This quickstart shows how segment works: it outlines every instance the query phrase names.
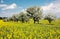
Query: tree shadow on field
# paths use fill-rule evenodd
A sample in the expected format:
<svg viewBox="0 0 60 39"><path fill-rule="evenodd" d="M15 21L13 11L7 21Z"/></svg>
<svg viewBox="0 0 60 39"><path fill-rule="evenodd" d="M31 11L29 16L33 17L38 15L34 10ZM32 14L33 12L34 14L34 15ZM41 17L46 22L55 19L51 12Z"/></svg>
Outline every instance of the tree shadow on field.
<svg viewBox="0 0 60 39"><path fill-rule="evenodd" d="M53 24L45 24L48 25L55 25Z"/></svg>
<svg viewBox="0 0 60 39"><path fill-rule="evenodd" d="M52 24L49 24L39 23L39 25L46 26L44 25L48 26L46 25L53 25L51 26L55 25L51 23ZM37 22L36 24L38 24Z"/></svg>
<svg viewBox="0 0 60 39"><path fill-rule="evenodd" d="M33 23L36 24L44 24L42 23Z"/></svg>
<svg viewBox="0 0 60 39"><path fill-rule="evenodd" d="M50 23L47 25L54 25L54 23Z"/></svg>

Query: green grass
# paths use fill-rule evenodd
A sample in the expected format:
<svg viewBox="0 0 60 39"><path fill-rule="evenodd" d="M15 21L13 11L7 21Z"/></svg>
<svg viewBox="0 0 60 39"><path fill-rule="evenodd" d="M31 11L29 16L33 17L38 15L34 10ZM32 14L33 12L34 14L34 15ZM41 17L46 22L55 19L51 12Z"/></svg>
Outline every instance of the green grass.
<svg viewBox="0 0 60 39"><path fill-rule="evenodd" d="M47 20L42 20L41 19L40 24L34 24L32 20L28 23L14 22L3 22L1 19L0 22L0 39L60 39L60 23L59 25L60 21L58 20L57 19L55 23L54 20L51 24L51 25L49 24ZM54 25L52 25L52 24L53 24Z"/></svg>

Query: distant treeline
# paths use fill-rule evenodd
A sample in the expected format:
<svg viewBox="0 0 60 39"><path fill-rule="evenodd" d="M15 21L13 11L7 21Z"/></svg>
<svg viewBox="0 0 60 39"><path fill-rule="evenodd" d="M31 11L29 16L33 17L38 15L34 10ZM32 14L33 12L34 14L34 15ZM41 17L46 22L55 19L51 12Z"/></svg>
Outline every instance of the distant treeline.
<svg viewBox="0 0 60 39"><path fill-rule="evenodd" d="M1 21L3 19L9 18L7 17L0 17Z"/></svg>
<svg viewBox="0 0 60 39"><path fill-rule="evenodd" d="M1 17L0 17L1 20L3 18Z"/></svg>
<svg viewBox="0 0 60 39"><path fill-rule="evenodd" d="M43 18L44 20L48 20L49 24L50 23L57 18L55 17L57 16L50 14L52 13L48 12L50 13L45 16L41 14L43 14L43 9L40 7L39 7L33 6L35 7L30 7L25 10L25 11L18 13L20 14L11 15L13 16L6 18L8 17L0 17L0 19L4 19L2 20L6 22L7 21L12 21L16 22L21 21L22 23L27 22L31 19L33 19L34 23L37 23L35 22L39 23L39 20Z"/></svg>

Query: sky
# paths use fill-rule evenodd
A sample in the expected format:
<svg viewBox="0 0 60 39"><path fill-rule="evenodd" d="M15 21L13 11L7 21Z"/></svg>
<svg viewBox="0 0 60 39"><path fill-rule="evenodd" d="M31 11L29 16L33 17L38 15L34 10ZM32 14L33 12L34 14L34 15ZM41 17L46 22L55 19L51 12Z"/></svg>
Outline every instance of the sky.
<svg viewBox="0 0 60 39"><path fill-rule="evenodd" d="M60 0L0 0L0 15L1 17L9 17L9 16L12 16L13 14L17 14L20 13L21 11L25 11L25 9L27 9L28 7L31 7L31 6L41 6L42 9L43 9L43 14L46 15L48 12L51 12L52 14L55 14L57 17L60 17ZM52 12L53 12L53 13Z"/></svg>

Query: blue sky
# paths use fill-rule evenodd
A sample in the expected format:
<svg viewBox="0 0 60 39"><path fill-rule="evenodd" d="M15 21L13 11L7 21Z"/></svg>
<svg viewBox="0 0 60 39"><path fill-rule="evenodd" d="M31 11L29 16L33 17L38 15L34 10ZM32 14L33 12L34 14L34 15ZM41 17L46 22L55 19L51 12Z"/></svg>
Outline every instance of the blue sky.
<svg viewBox="0 0 60 39"><path fill-rule="evenodd" d="M32 5L45 5L46 3L50 3L54 1L55 0L3 0L4 4L10 4L15 3L19 6L23 6L24 7Z"/></svg>
<svg viewBox="0 0 60 39"><path fill-rule="evenodd" d="M54 5L54 3L57 3L59 0L57 1L57 0L0 0L0 16L3 16L4 17L4 16L11 16L12 14L18 14L19 12L22 11L23 9L25 9L31 6L42 6L43 10L44 10L44 12L47 12L49 8L51 8ZM56 1L57 1L57 2ZM59 4L59 3L58 4ZM51 7L50 6L51 6ZM47 7L48 7L48 8ZM51 10L51 9L50 10ZM53 9L52 9L53 10ZM45 13L44 14L45 14Z"/></svg>

